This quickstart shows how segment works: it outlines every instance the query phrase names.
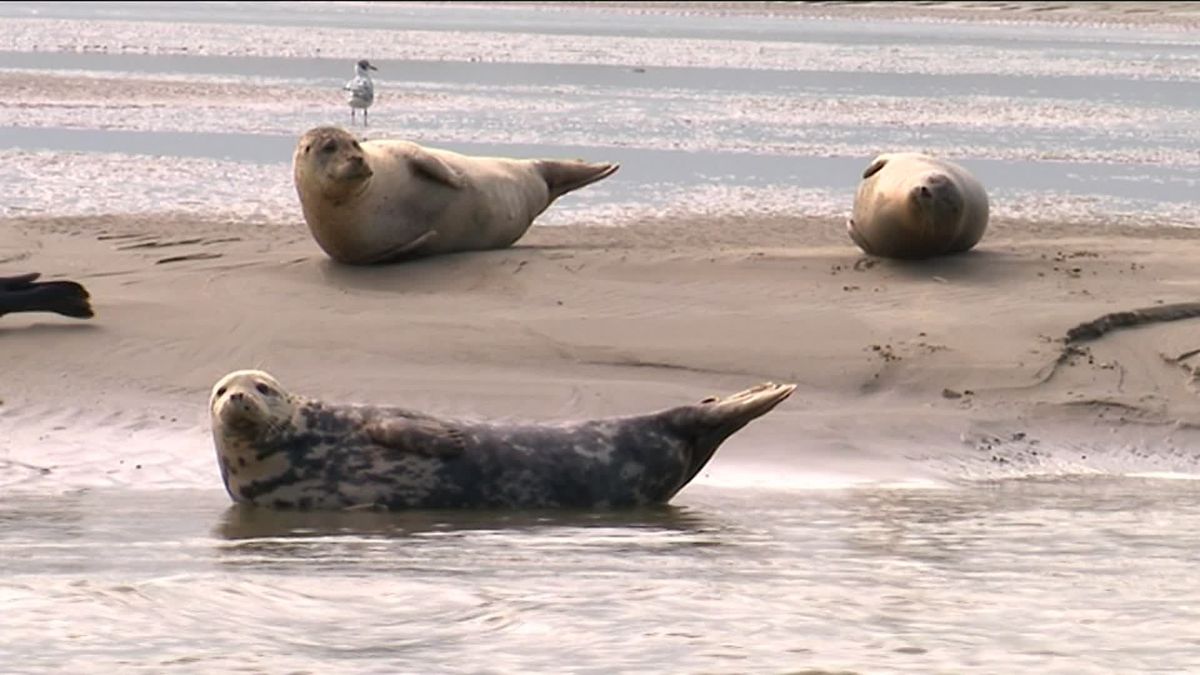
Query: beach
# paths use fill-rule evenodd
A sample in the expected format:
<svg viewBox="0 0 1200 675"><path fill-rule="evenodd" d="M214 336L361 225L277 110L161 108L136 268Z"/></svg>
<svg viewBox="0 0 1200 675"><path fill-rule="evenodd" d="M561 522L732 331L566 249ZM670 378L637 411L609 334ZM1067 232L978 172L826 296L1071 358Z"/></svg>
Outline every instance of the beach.
<svg viewBox="0 0 1200 675"><path fill-rule="evenodd" d="M8 222L5 240L38 242L24 264L87 282L100 321L77 323L34 315L7 317L6 352L22 366L6 378L5 412L15 431L31 439L10 451L10 459L33 465L73 464L69 456L57 461L37 439L60 424L110 427L125 450L99 454L107 464L80 463L82 484L173 481L179 477L129 472L127 452L140 445L138 431L173 426L180 436L169 459L156 444L145 448L174 472L188 467L194 488L213 484L205 404L211 383L236 367L262 367L299 392L382 404L392 400L449 414L543 419L624 414L679 404L768 380L799 383L795 401L735 438L709 468L719 481L724 465L762 462L795 475L847 472L854 481L1037 473L1039 465L1101 471L1132 457L1103 457L1114 433L1188 439L1198 410L1190 359L1169 361L1195 348L1195 325L1182 321L1120 331L1083 346L1087 353L1049 374L1069 328L1107 313L1195 299L1197 282L1190 277L1200 245L1196 231L1058 226L1051 231L1017 223L994 223L986 246L966 256L914 263L868 258L846 243L843 223L818 220L702 220L642 224L632 229L570 227L536 228L512 250L445 256L390 267L356 268L333 264L297 229L259 224L117 218ZM997 462L969 438L994 424L998 436L1029 435L1033 427L1070 428L1042 454ZM1157 470L1190 472L1192 456L1149 458ZM923 465L962 462L946 472Z"/></svg>
<svg viewBox="0 0 1200 675"><path fill-rule="evenodd" d="M1200 475L1200 334L1196 318L1122 329L1064 351L1067 330L1109 313L1200 300L1200 140L1195 3L1078 4L1070 18L1004 3L945 3L926 9L828 4L800 8L621 4L603 7L313 4L308 14L250 3L170 24L170 2L136 16L123 2L95 7L90 17L36 3L14 3L0 32L0 171L9 193L0 210L0 271L80 281L92 293L94 320L19 313L0 319L0 562L5 663L21 658L27 672L173 670L420 672L1013 672L1183 672L1196 667L1188 570L1200 508L1190 480ZM792 398L727 441L698 479L662 511L621 514L250 514L230 508L216 465L207 411L210 386L236 368L264 368L294 392L334 400L394 404L449 416L550 420L640 413L731 393L763 381L797 383ZM389 24L371 30L466 34L487 50L440 53L449 41L389 41L379 63L414 79L384 87L367 136L401 136L467 151L622 162L616 176L561 199L513 248L356 268L332 263L310 238L291 187L290 148L307 125L349 122L336 88L349 76L353 29L374 17ZM844 226L860 171L883 149L935 151L963 162L988 186L994 213L984 240L970 253L914 263L871 258L853 246ZM327 53L309 54L305 31L322 30ZM930 30L963 56L941 63ZM62 636L43 618L75 612ZM282 620L287 636L257 634Z"/></svg>

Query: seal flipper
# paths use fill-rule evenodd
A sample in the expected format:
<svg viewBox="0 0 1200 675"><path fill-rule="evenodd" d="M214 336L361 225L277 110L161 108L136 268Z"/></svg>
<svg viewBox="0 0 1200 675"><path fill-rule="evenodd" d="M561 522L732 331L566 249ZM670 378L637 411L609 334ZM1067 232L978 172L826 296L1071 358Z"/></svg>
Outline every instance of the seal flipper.
<svg viewBox="0 0 1200 675"><path fill-rule="evenodd" d="M42 275L36 272L19 275L14 277L0 277L0 290L17 290L30 287L34 281Z"/></svg>
<svg viewBox="0 0 1200 675"><path fill-rule="evenodd" d="M34 282L41 275L35 272L14 277L0 277L0 316L8 313L25 312L51 312L74 318L86 319L94 316L89 300L90 294L81 284L71 281Z"/></svg>
<svg viewBox="0 0 1200 675"><path fill-rule="evenodd" d="M692 455L686 472L676 491L691 481L709 461L717 449L727 438L753 420L767 413L792 394L797 386L793 384L765 383L723 398L709 397L697 404L676 409L671 412L677 415L675 424L680 431L692 436Z"/></svg>
<svg viewBox="0 0 1200 675"><path fill-rule="evenodd" d="M864 236L856 228L853 219L847 219L847 230L852 240L861 250L870 255L874 255L874 250Z"/></svg>
<svg viewBox="0 0 1200 675"><path fill-rule="evenodd" d="M882 169L889 160L886 156L881 155L873 160L871 164L865 169L862 175L862 180L870 177Z"/></svg>
<svg viewBox="0 0 1200 675"><path fill-rule="evenodd" d="M551 202L568 193L603 179L616 172L620 165L615 163L589 163L577 160L553 160L545 159L536 161L537 170L546 182L549 192Z"/></svg>
<svg viewBox="0 0 1200 675"><path fill-rule="evenodd" d="M462 454L465 450L465 440L460 430L452 427L434 418L424 417L397 417L371 420L366 427L366 433L371 440L380 445L400 452L439 457L450 457Z"/></svg>
<svg viewBox="0 0 1200 675"><path fill-rule="evenodd" d="M372 258L365 260L362 264L372 265L395 262L412 257L416 257L420 254L415 250L437 235L437 230L431 230L419 236L416 239L383 252Z"/></svg>
<svg viewBox="0 0 1200 675"><path fill-rule="evenodd" d="M453 189L463 188L464 180L461 174L438 157L421 148L417 147L412 149L409 158L414 170L428 178Z"/></svg>

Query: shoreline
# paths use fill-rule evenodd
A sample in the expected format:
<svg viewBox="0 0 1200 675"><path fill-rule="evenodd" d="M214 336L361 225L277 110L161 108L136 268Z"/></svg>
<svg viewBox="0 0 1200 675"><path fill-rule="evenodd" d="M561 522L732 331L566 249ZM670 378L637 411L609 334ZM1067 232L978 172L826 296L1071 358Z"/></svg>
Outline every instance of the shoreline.
<svg viewBox="0 0 1200 675"><path fill-rule="evenodd" d="M0 394L0 423L19 432L0 447L9 461L55 469L43 482L72 486L100 484L217 486L204 406L211 384L229 370L262 366L299 394L333 399L404 405L440 414L549 420L643 412L736 390L762 380L798 382L800 388L788 403L738 434L717 455L705 477L722 484L828 474L883 481L1036 475L1041 471L1190 471L1196 460L1170 449L1200 439L1195 356L1173 364L1167 360L1196 348L1195 319L1116 331L1088 344L1046 380L1067 329L1111 312L1200 299L1193 271L1200 260L1200 229L994 223L975 252L916 264L867 258L851 245L840 222L822 219L690 218L621 227L536 226L511 249L438 257L385 267L351 268L332 264L299 227L196 220L194 217L112 217L0 221L4 269L80 280L91 292L98 317L85 323L47 315L10 315L0 325L0 341L10 364ZM135 471L121 462L131 460L158 468ZM1139 456L1125 451L1158 439Z"/></svg>

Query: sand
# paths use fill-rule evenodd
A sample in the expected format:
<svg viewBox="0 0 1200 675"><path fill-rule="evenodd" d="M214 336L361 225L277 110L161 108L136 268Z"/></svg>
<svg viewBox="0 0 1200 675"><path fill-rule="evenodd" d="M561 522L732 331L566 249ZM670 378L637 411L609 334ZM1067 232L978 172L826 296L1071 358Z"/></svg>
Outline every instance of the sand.
<svg viewBox="0 0 1200 675"><path fill-rule="evenodd" d="M30 271L82 281L92 293L97 317L87 322L36 314L4 316L0 324L0 425L9 485L220 487L207 429L206 402L210 385L230 369L266 368L296 392L347 400L408 405L444 414L542 419L633 413L734 391L765 379L799 384L794 398L726 443L703 480L789 485L813 475L858 480L944 480L1035 473L1038 466L1087 471L1112 470L1104 461L1136 462L1129 470L1188 471L1200 416L1194 372L1200 357L1175 358L1200 346L1199 319L1114 331L1054 368L1067 329L1111 311L1200 299L1200 230L994 223L979 248L965 255L913 264L867 258L849 243L842 223L829 220L683 219L620 228L535 226L512 250L446 256L384 267L349 268L327 260L300 223L203 222L191 216L130 217L0 220L0 262L6 273Z"/></svg>

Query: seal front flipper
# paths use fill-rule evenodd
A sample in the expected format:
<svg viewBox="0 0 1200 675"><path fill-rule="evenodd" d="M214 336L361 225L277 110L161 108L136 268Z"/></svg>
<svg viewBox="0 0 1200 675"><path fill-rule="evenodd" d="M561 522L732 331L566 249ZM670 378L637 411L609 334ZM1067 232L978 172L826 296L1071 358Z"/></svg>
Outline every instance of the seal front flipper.
<svg viewBox="0 0 1200 675"><path fill-rule="evenodd" d="M437 230L430 230L411 241L388 250L374 257L364 261L362 264L381 264L395 262L412 257L418 256L416 249L430 240L437 235Z"/></svg>
<svg viewBox="0 0 1200 675"><path fill-rule="evenodd" d="M365 430L369 438L379 445L402 452L439 457L450 457L462 454L465 450L465 441L461 431L434 418L395 417L371 420Z"/></svg>
<svg viewBox="0 0 1200 675"><path fill-rule="evenodd" d="M862 179L868 178L881 170L887 163L889 159L885 156L880 156L873 160L871 164L865 169L862 175Z"/></svg>
<svg viewBox="0 0 1200 675"><path fill-rule="evenodd" d="M415 147L411 151L409 158L414 170L428 178L453 189L463 188L464 180L461 174L455 169L436 156L419 147Z"/></svg>
<svg viewBox="0 0 1200 675"><path fill-rule="evenodd" d="M855 223L853 219L847 219L847 228L849 235L854 243L867 254L872 255L875 253L869 243L855 227Z"/></svg>
<svg viewBox="0 0 1200 675"><path fill-rule="evenodd" d="M589 163L577 160L547 160L536 160L537 170L545 181L549 191L551 202L568 193L608 177L619 169L619 164L613 163Z"/></svg>

